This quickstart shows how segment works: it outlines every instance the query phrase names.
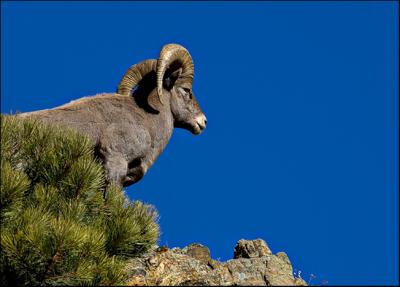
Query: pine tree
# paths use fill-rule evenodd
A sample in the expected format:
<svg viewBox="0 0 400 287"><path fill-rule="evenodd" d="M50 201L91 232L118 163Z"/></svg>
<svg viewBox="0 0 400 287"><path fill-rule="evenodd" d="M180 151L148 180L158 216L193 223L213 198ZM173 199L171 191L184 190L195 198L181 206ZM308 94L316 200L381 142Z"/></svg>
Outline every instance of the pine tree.
<svg viewBox="0 0 400 287"><path fill-rule="evenodd" d="M32 120L24 120L9 116L1 115L1 164L0 217L1 236L0 267L2 285L123 285L126 279L126 263L129 258L140 256L152 249L158 239L159 229L157 222L157 213L153 207L137 201L129 201L121 188L105 184L103 168L99 160L95 158L93 145L87 137L69 129L47 126Z"/></svg>

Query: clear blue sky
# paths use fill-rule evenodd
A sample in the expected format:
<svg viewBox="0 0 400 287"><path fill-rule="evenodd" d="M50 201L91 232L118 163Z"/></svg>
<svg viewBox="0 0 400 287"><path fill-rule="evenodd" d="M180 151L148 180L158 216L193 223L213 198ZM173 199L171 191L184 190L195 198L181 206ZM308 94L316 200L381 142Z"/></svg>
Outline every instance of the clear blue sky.
<svg viewBox="0 0 400 287"><path fill-rule="evenodd" d="M308 280L310 272L318 277L311 283L320 284L323 279L332 284L398 284L398 94L399 90L398 43L398 2L155 2L45 2L39 3L1 2L1 112L29 111L57 106L79 97L114 91L121 77L129 66L144 59L157 57L160 49L165 43L180 43L188 49L194 58L195 70L194 91L208 119L208 126L203 134L197 137L184 130L176 130L167 148L141 182L126 189L129 197L154 204L159 211L162 234L160 244L182 247L195 241L209 246L213 257L225 260L232 258L233 248L238 239L264 238L273 252L286 251L294 266Z"/></svg>

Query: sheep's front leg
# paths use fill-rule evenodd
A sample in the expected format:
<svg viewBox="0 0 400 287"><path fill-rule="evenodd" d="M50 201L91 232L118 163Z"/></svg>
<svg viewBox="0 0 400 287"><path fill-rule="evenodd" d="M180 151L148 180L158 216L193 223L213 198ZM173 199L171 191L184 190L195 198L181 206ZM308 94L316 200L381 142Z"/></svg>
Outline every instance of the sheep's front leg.
<svg viewBox="0 0 400 287"><path fill-rule="evenodd" d="M99 141L99 152L104 160L104 165L108 173L108 177L109 181L116 183L122 186L128 186L138 181L143 177L147 170L147 167L142 159L148 154L151 146L151 137L147 130L140 126L130 123L132 124L112 124L105 129L102 134Z"/></svg>
<svg viewBox="0 0 400 287"><path fill-rule="evenodd" d="M144 176L148 169L146 165L140 157L129 162L128 162L123 155L108 155L105 160L104 165L107 173L107 177L108 181L125 187L133 184L139 181Z"/></svg>
<svg viewBox="0 0 400 287"><path fill-rule="evenodd" d="M125 158L121 155L114 155L112 156L108 156L105 160L104 165L107 175L107 180L111 183L113 183L119 185L123 185L125 178L128 165L128 163Z"/></svg>

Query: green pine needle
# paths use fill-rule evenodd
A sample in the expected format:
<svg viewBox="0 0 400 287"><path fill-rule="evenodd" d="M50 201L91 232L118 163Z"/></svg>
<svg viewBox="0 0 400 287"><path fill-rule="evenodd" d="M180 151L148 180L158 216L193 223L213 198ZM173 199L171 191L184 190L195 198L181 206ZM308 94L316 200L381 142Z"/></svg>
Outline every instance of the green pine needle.
<svg viewBox="0 0 400 287"><path fill-rule="evenodd" d="M86 136L65 128L47 126L33 120L1 115L1 155L0 222L2 230L0 238L0 281L2 285L122 285L127 281L126 265L129 258L140 256L152 249L158 240L159 232L156 210L151 206L137 201L130 202L121 188L111 185L106 186L103 167L99 161L94 158L94 147Z"/></svg>

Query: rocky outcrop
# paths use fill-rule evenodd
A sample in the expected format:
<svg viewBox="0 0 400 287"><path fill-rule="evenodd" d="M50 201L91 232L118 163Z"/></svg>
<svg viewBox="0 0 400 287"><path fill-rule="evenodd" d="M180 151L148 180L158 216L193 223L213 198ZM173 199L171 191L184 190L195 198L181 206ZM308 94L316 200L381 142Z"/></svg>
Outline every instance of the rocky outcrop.
<svg viewBox="0 0 400 287"><path fill-rule="evenodd" d="M287 255L283 252L278 252L274 256L265 241L258 239L256 240L239 240L234 250L234 258L225 262L220 262L211 258L209 249L205 246L196 243L188 246L182 249L178 248L174 248L160 247L148 256L133 259L128 266L128 270L130 275L129 286L169 286L173 285L188 286L193 286L208 285L213 286L220 285L224 286L239 285L252 285L277 286L279 285L306 286L305 281L300 278L294 278L291 264Z"/></svg>

